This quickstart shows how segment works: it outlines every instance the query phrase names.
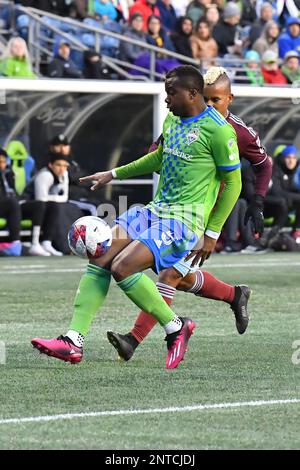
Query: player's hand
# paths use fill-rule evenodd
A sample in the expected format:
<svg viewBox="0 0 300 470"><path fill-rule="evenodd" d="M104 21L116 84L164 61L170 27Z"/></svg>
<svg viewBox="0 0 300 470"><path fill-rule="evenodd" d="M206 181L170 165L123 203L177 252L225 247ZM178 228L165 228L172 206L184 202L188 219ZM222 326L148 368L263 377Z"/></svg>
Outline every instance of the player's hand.
<svg viewBox="0 0 300 470"><path fill-rule="evenodd" d="M202 266L205 261L209 258L211 254L214 250L217 242L217 240L206 235L204 235L204 243L201 249L195 250L193 250L186 256L185 261L187 261L193 258L194 258L192 263L191 266L193 267L197 265ZM200 265L199 263L200 260Z"/></svg>
<svg viewBox="0 0 300 470"><path fill-rule="evenodd" d="M263 207L264 205L263 200L263 196L256 195L250 203L246 211L244 220L244 224L247 225L248 221L250 220L256 238L260 238L263 233L264 229L264 222Z"/></svg>
<svg viewBox="0 0 300 470"><path fill-rule="evenodd" d="M80 183L92 183L91 190L93 191L105 185L110 182L113 178L112 172L111 171L108 171L104 172L100 172L87 176L80 178L79 179Z"/></svg>

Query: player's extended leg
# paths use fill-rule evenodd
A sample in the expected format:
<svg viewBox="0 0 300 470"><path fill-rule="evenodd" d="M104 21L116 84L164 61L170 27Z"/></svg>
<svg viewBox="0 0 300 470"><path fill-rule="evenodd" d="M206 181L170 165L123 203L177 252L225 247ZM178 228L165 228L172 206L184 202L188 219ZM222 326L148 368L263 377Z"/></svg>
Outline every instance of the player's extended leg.
<svg viewBox="0 0 300 470"><path fill-rule="evenodd" d="M125 293L137 306L153 315L164 329L166 333L168 352L166 363L166 368L176 368L183 358L187 348L188 341L195 327L194 323L190 319L177 317L163 299L154 282L147 276L140 272L154 265L154 257L148 246L139 241L134 241L119 254L113 261L111 268L112 274L120 287Z"/></svg>
<svg viewBox="0 0 300 470"><path fill-rule="evenodd" d="M110 331L107 334L109 341L117 350L121 359L128 361L133 355L136 348L145 338L151 331L157 323L156 318L145 311L141 310L131 331L124 335ZM158 282L155 284L166 304L170 306L172 303L176 288L182 280L182 275L175 269L172 268L161 271Z"/></svg>
<svg viewBox="0 0 300 470"><path fill-rule="evenodd" d="M197 296L225 302L229 304L235 315L237 331L242 335L246 330L249 322L249 318L247 310L247 305L251 292L248 286L234 286L225 283L206 271L199 270L182 277L178 271L168 269L160 273L159 281L157 287L165 301L171 306L176 289L187 292L193 293ZM141 311L136 320L134 326L130 332L124 335L116 333L110 332L110 341L116 348L121 358L127 361L133 356L135 350L139 345L151 331L156 324L156 319L150 315L145 311Z"/></svg>
<svg viewBox="0 0 300 470"><path fill-rule="evenodd" d="M41 352L46 354L68 362L77 363L81 361L83 354L83 348L84 338L88 332L92 322L96 314L102 305L106 297L109 287L111 278L110 267L112 259L125 247L132 241L125 230L121 226L117 225L113 228L113 239L112 244L108 252L100 258L89 263L86 271L81 278L74 302L74 311L69 330L66 334L55 339L48 340L39 338L34 338L30 343Z"/></svg>

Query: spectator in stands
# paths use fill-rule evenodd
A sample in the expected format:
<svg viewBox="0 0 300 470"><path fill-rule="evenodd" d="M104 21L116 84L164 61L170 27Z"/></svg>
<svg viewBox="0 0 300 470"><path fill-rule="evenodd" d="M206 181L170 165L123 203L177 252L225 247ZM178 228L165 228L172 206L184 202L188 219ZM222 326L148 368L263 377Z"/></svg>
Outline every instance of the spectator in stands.
<svg viewBox="0 0 300 470"><path fill-rule="evenodd" d="M190 18L186 16L183 16L178 19L177 23L176 30L171 36L172 41L174 45L176 52L177 52L188 57L193 57L192 49L190 42L190 38L193 32L193 24Z"/></svg>
<svg viewBox="0 0 300 470"><path fill-rule="evenodd" d="M191 38L191 45L194 59L198 60L209 59L213 59L217 57L218 53L218 46L216 42L212 37L208 22L204 19L200 19L197 24L195 31Z"/></svg>
<svg viewBox="0 0 300 470"><path fill-rule="evenodd" d="M0 66L0 73L5 76L9 77L22 78L35 78L36 76L33 72L29 55L26 43L21 37L10 38L7 47L3 55Z"/></svg>
<svg viewBox="0 0 300 470"><path fill-rule="evenodd" d="M288 212L293 210L296 211L296 217L293 229L293 236L296 241L300 243L300 190L297 186L295 179L299 171L298 149L293 145L289 145L284 148L280 155L278 155L274 161L271 185L269 194L284 199L286 210L286 218L285 222L286 224Z"/></svg>
<svg viewBox="0 0 300 470"><path fill-rule="evenodd" d="M186 15L192 19L194 27L196 27L199 20L205 14L206 8L210 3L211 5L211 0L193 0L189 5L186 11Z"/></svg>
<svg viewBox="0 0 300 470"><path fill-rule="evenodd" d="M223 11L223 15L221 20L215 26L213 30L213 37L216 41L218 45L219 51L219 55L222 57L227 54L236 55L240 56L242 49L242 43L237 37L237 27L239 23L241 16L241 12L239 6L233 1L228 2Z"/></svg>
<svg viewBox="0 0 300 470"><path fill-rule="evenodd" d="M269 84L280 84L282 85L287 84L287 80L281 71L279 67L278 58L277 54L271 50L267 50L262 57L262 74L264 79L264 83Z"/></svg>
<svg viewBox="0 0 300 470"><path fill-rule="evenodd" d="M94 0L94 12L102 17L106 17L113 21L117 19L118 14L116 9L110 0Z"/></svg>
<svg viewBox="0 0 300 470"><path fill-rule="evenodd" d="M68 176L69 158L62 154L51 154L48 165L38 172L24 194L32 200L24 203L24 208L21 204L22 213L34 217L33 224L32 246L30 247L29 254L40 256L62 256L62 253L58 251L51 245L57 228L61 206L62 203L67 203L69 196L69 180ZM38 204L38 210L35 209ZM42 241L40 244L40 237Z"/></svg>
<svg viewBox="0 0 300 470"><path fill-rule="evenodd" d="M257 17L254 2L251 0L241 0L240 5L241 3L241 13L242 11L240 23L241 27L250 26L256 21Z"/></svg>
<svg viewBox="0 0 300 470"><path fill-rule="evenodd" d="M82 73L71 60L70 57L71 48L69 43L65 40L61 40L58 46L58 49L54 59L48 66L47 75L52 78L84 78Z"/></svg>
<svg viewBox="0 0 300 470"><path fill-rule="evenodd" d="M143 20L143 29L145 33L147 30L148 20L151 15L153 15L160 16L160 12L157 5L157 0L137 0L134 4L134 5L130 7L129 11L130 15L130 20L134 14L138 13L142 16Z"/></svg>
<svg viewBox="0 0 300 470"><path fill-rule="evenodd" d="M68 0L36 0L32 2L31 2L35 8L51 13L62 16L69 16L70 10L71 7L73 2ZM29 1L25 0L23 3L24 6L28 6ZM21 3L19 0L15 3Z"/></svg>
<svg viewBox="0 0 300 470"><path fill-rule="evenodd" d="M105 64L103 64L101 55L94 50L89 50L84 52L84 68L83 73L85 78L90 79L110 79L111 75L109 70Z"/></svg>
<svg viewBox="0 0 300 470"><path fill-rule="evenodd" d="M89 12L89 0L74 0L74 4L76 9L78 19L85 19Z"/></svg>
<svg viewBox="0 0 300 470"><path fill-rule="evenodd" d="M286 53L292 50L300 53L300 18L292 17L287 22L287 29L285 33L281 34L278 40L279 48L279 57L283 59Z"/></svg>
<svg viewBox="0 0 300 470"><path fill-rule="evenodd" d="M123 35L129 38L138 40L146 43L146 35L144 32L144 20L142 14L138 13L135 13L131 16L129 24L124 30ZM120 45L120 59L134 63L145 51L145 49L138 45L132 44L122 41Z"/></svg>
<svg viewBox="0 0 300 470"><path fill-rule="evenodd" d="M299 0L275 0L273 4L276 11L276 18L279 23L281 26L285 26L287 21L290 17L297 18L299 17L300 13L300 4Z"/></svg>
<svg viewBox="0 0 300 470"><path fill-rule="evenodd" d="M235 84L240 84L258 86L263 86L264 82L261 71L260 62L260 57L258 53L254 50L250 50L246 52L246 53L244 58L245 62L242 70L238 70L235 74L234 81Z"/></svg>
<svg viewBox="0 0 300 470"><path fill-rule="evenodd" d="M8 155L4 149L0 148L0 217L7 219L7 229L9 233L8 241L0 243L0 256L20 256L22 251L22 247L20 239L21 210L14 189L14 175L8 163Z"/></svg>
<svg viewBox="0 0 300 470"><path fill-rule="evenodd" d="M252 49L257 51L261 58L265 51L271 50L278 55L278 39L280 31L278 26L276 22L271 20L266 23L262 33L258 39L254 43Z"/></svg>
<svg viewBox="0 0 300 470"><path fill-rule="evenodd" d="M300 56L297 51L290 51L285 54L283 67L282 65L281 70L283 74L287 79L288 83L291 84L298 80L300 84L300 68L299 66Z"/></svg>
<svg viewBox="0 0 300 470"><path fill-rule="evenodd" d="M186 11L188 6L190 2L190 0L172 0L172 2L171 2L175 10L177 18L179 18L186 15Z"/></svg>
<svg viewBox="0 0 300 470"><path fill-rule="evenodd" d="M163 27L168 31L174 32L176 28L177 18L175 10L172 5L171 0L158 0L157 2L157 6L160 12L160 16Z"/></svg>
<svg viewBox="0 0 300 470"><path fill-rule="evenodd" d="M204 17L207 21L208 22L211 29L211 31L218 22L219 22L220 18L220 14L216 4L211 4L207 6Z"/></svg>
<svg viewBox="0 0 300 470"><path fill-rule="evenodd" d="M264 2L261 7L260 15L259 19L256 20L252 26L250 33L249 39L250 41L250 46L252 46L256 40L260 37L267 22L272 20L273 16L273 9L271 3L267 2Z"/></svg>
<svg viewBox="0 0 300 470"><path fill-rule="evenodd" d="M152 45L166 49L175 52L174 46L170 37L162 26L162 22L160 17L152 15L148 19L148 33L146 37L147 42ZM166 57L162 54L158 56L159 58Z"/></svg>

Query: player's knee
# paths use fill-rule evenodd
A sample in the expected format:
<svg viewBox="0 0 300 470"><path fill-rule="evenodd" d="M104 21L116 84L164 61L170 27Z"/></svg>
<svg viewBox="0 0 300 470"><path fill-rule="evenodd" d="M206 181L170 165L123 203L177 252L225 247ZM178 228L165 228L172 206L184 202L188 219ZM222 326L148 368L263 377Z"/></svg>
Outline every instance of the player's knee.
<svg viewBox="0 0 300 470"><path fill-rule="evenodd" d="M175 270L173 269L166 269L161 272L159 276L159 282L160 282L173 287L177 287L182 278L181 274Z"/></svg>
<svg viewBox="0 0 300 470"><path fill-rule="evenodd" d="M117 256L113 261L111 267L111 271L112 275L117 282L119 282L127 278L131 273L128 264L128 260L124 259L121 258Z"/></svg>

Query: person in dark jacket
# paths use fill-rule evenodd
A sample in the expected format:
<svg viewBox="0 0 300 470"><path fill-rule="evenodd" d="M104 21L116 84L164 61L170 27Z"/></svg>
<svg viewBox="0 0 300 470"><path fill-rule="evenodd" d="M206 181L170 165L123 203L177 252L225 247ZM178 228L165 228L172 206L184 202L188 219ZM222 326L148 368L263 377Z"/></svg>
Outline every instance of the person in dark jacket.
<svg viewBox="0 0 300 470"><path fill-rule="evenodd" d="M47 75L52 78L83 78L83 74L70 59L70 53L71 51L70 44L64 40L60 42L57 53L54 59L48 66Z"/></svg>
<svg viewBox="0 0 300 470"><path fill-rule="evenodd" d="M163 25L165 29L171 32L175 31L177 20L176 13L171 1L172 0L158 0L157 2L157 6L160 12L160 17Z"/></svg>
<svg viewBox="0 0 300 470"><path fill-rule="evenodd" d="M7 153L4 149L0 148L0 217L7 219L8 240L0 243L0 256L20 256L22 251L22 247L20 239L21 210L14 189L15 182L14 181L14 174L8 163L8 157Z"/></svg>
<svg viewBox="0 0 300 470"><path fill-rule="evenodd" d="M223 11L223 16L219 23L214 26L213 33L213 37L218 44L219 52L219 56L223 57L226 54L241 55L242 45L241 41L237 39L237 27L240 21L241 16L240 7L232 1L228 2Z"/></svg>
<svg viewBox="0 0 300 470"><path fill-rule="evenodd" d="M83 73L85 78L90 79L99 79L97 80L106 79L110 79L111 75L108 68L105 64L103 64L101 55L94 50L89 50L84 52L84 66Z"/></svg>
<svg viewBox="0 0 300 470"><path fill-rule="evenodd" d="M171 34L171 38L177 53L184 55L188 57L193 57L193 55L191 47L190 38L193 32L193 22L188 16L183 16L178 19L176 28L175 33Z"/></svg>
<svg viewBox="0 0 300 470"><path fill-rule="evenodd" d="M273 16L273 9L271 3L265 1L262 5L260 13L260 18L255 21L252 26L250 32L249 39L251 48L254 43L261 35L265 26L268 21L272 20Z"/></svg>
<svg viewBox="0 0 300 470"><path fill-rule="evenodd" d="M296 216L292 234L295 240L300 243L300 190L297 183L299 175L299 168L298 151L296 147L292 145L288 145L282 150L281 154L276 157L273 169L270 191L269 194L284 199L286 207L286 214L291 211L295 211Z"/></svg>

